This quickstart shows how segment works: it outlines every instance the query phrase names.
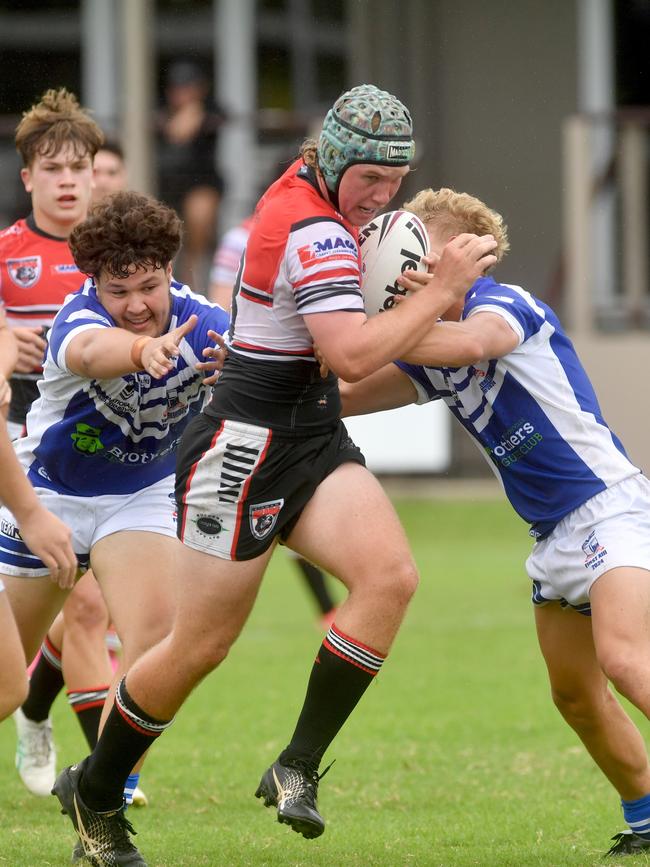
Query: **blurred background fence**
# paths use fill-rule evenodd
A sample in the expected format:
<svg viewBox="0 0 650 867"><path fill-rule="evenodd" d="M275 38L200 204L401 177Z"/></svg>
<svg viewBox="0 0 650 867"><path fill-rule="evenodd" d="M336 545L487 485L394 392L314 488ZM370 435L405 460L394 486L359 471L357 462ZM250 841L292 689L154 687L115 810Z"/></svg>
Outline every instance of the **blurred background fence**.
<svg viewBox="0 0 650 867"><path fill-rule="evenodd" d="M482 0L0 0L0 223L6 225L29 209L18 178L19 166L12 135L20 115L46 88L64 85L76 91L107 131L123 141L132 187L158 194L161 159L160 118L167 99L171 70L187 62L204 74L215 119L212 159L225 184L210 244L249 212L263 184L295 153L302 138L315 131L325 109L344 88L369 80L398 94L411 108L416 126L417 164L403 191L404 199L423 186L449 186L475 194L505 216L513 249L495 276L505 282L520 284L553 305L564 319L594 381L608 421L625 442L633 459L649 468L650 446L646 432L645 368L650 344L649 251L650 0L505 0L485 4ZM420 471L472 477L487 472L470 442L437 415L431 434L445 451L422 463ZM209 255L192 276L193 289L205 290Z"/></svg>

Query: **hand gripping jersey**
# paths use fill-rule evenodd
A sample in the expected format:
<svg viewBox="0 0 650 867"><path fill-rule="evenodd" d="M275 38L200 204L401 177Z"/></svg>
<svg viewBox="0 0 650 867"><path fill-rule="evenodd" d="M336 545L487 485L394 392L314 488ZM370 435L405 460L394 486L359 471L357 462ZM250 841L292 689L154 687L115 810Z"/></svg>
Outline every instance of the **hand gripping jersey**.
<svg viewBox="0 0 650 867"><path fill-rule="evenodd" d="M305 314L339 311L363 312L363 301L359 284L360 268L357 232L320 193L314 172L298 160L272 185L259 202L237 279L231 325L227 339L229 353L211 404L205 411L214 417L250 422L299 436L328 430L337 423L341 411L336 376L321 379L310 334L303 320Z"/></svg>
<svg viewBox="0 0 650 867"><path fill-rule="evenodd" d="M177 283L172 282L170 331L184 323L194 312L200 317L196 327L182 340L175 368L161 379L154 379L144 371L106 380L88 379L73 373L65 365L66 348L75 336L88 329L114 327L115 323L98 299L93 281L88 279L82 289L70 296L56 317L49 335L49 345L38 397L27 416L27 436L16 441L16 452L32 483L63 493L81 496L132 493L153 484L174 472L176 447L189 420L202 409L204 397L203 374L193 368L202 357L202 349L212 343L207 335L208 328L223 334L229 323L228 313Z"/></svg>
<svg viewBox="0 0 650 867"><path fill-rule="evenodd" d="M5 305L9 327L19 327L40 325L48 329L67 295L80 287L84 279L74 262L66 239L58 238L39 230L31 214L27 219L21 219L0 233L0 299ZM37 396L36 381L40 378L42 370L40 366L34 372L26 374L15 374L12 378L12 399L9 420L21 424L31 403Z"/></svg>
<svg viewBox="0 0 650 867"><path fill-rule="evenodd" d="M409 375L419 394L418 404L441 398L481 448L503 486L506 494L518 514L532 525L530 534L537 537L547 534L558 521L593 496L640 471L627 458L623 446L604 421L594 390L569 340L552 310L520 287L498 284L491 278L480 278L467 294L462 320L484 311L502 316L520 338L519 346L504 357L461 368L413 366L398 361L398 366Z"/></svg>

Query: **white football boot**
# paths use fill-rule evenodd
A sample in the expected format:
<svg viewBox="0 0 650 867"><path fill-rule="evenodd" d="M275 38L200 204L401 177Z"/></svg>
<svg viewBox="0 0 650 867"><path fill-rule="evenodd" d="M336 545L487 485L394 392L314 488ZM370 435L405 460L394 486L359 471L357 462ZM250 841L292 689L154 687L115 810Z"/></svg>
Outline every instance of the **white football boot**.
<svg viewBox="0 0 650 867"><path fill-rule="evenodd" d="M38 796L50 796L56 777L56 754L53 741L51 722L49 718L41 722L33 722L26 717L19 707L13 715L17 730L18 737L15 760L16 767L23 782L29 791Z"/></svg>
<svg viewBox="0 0 650 867"><path fill-rule="evenodd" d="M132 806L137 807L144 807L148 806L148 798L144 791L138 786L133 792Z"/></svg>

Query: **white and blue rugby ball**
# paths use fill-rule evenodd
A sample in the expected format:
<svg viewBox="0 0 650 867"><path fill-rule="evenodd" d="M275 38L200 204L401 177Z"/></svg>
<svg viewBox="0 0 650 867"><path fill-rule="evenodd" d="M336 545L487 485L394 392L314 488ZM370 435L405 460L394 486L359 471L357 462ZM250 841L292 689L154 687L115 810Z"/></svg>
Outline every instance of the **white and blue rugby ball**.
<svg viewBox="0 0 650 867"><path fill-rule="evenodd" d="M359 230L359 243L361 255L361 285L367 317L391 309L395 304L395 296L408 294L396 281L404 270L411 269L425 272L428 268L421 258L430 252L430 242L425 226L418 217L408 211L396 210L377 217Z"/></svg>

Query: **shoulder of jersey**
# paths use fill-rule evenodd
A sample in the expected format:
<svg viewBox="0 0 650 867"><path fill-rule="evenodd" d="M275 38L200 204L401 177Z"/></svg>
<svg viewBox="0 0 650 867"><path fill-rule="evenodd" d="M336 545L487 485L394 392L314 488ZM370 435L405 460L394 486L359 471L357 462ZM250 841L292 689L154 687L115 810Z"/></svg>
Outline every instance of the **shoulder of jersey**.
<svg viewBox="0 0 650 867"><path fill-rule="evenodd" d="M25 233L26 229L26 224L21 220L0 231L0 242L13 239Z"/></svg>

